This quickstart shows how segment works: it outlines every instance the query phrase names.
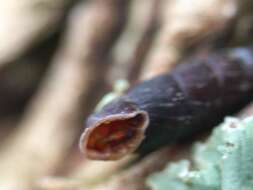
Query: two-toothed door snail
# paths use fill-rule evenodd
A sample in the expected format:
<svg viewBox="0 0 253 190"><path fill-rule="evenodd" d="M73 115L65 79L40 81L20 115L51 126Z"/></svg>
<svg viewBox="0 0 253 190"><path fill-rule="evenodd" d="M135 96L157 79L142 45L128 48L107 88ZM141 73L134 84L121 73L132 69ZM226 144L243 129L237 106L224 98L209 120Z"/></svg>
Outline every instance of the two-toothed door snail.
<svg viewBox="0 0 253 190"><path fill-rule="evenodd" d="M88 117L84 132L80 140L80 147L87 157L96 160L114 160L119 159L128 154L135 151L141 154L145 154L155 150L164 145L182 140L197 132L205 130L217 124L225 115L230 114L236 111L252 99L253 83L253 52L251 48L237 48L223 51L201 58L189 60L188 64L181 64L177 66L170 72L140 83L131 89L124 95L107 104L98 112L94 113Z"/></svg>

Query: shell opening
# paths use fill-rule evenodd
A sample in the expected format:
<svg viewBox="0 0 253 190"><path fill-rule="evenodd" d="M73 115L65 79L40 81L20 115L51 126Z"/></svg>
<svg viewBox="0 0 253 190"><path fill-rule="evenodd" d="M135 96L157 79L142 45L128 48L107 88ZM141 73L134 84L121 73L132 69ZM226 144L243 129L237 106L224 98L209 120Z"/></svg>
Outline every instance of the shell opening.
<svg viewBox="0 0 253 190"><path fill-rule="evenodd" d="M105 119L93 127L87 128L87 131L84 132L82 146L83 150L89 158L99 160L114 160L119 159L124 156L124 155L134 151L137 148L144 138L144 134L148 123L148 117L146 112L140 112L133 114L129 114L115 115Z"/></svg>

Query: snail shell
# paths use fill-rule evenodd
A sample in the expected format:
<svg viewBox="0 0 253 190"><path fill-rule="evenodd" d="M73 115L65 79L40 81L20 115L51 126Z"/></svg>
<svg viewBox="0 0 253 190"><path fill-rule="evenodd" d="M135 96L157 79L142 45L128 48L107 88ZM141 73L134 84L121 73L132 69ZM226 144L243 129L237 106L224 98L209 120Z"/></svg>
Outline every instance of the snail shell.
<svg viewBox="0 0 253 190"><path fill-rule="evenodd" d="M169 73L161 75L138 84L132 88L125 94L104 106L101 111L91 114L86 122L84 132L81 137L80 142L81 150L85 153L88 158L99 160L114 160L119 159L132 152L136 151L143 155L153 151L164 145L181 141L198 132L207 130L220 122L224 116L232 113L240 108L252 99L253 85L253 54L251 48L237 48L211 54L205 57L189 59L187 64L180 64Z"/></svg>

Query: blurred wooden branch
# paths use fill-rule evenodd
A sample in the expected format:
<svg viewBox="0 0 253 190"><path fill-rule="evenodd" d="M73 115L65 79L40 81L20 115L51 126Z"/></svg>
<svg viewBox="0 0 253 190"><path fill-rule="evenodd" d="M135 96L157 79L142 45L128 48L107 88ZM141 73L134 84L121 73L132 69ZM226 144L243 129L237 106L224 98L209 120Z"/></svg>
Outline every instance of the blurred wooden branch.
<svg viewBox="0 0 253 190"><path fill-rule="evenodd" d="M101 72L106 72L106 67L110 66L106 62L106 57L114 41L118 35L123 25L127 6L125 1L118 2L118 0L96 0L78 7L71 16L67 33L64 38L62 46L57 53L41 87L37 94L29 105L17 131L5 144L4 148L0 151L0 189L9 190L24 189L26 190L33 189L37 179L54 171L64 158L68 152L70 147L77 137L77 133L80 129L80 119L82 100L86 103L90 101L86 99L91 87L101 79Z"/></svg>
<svg viewBox="0 0 253 190"><path fill-rule="evenodd" d="M118 161L111 161L107 162L99 161L93 161L87 160L81 164L79 166L76 170L72 171L69 175L62 177L49 177L43 178L39 180L38 185L39 189L46 190L70 190L82 188L92 189L95 186L105 182L105 181L109 179L114 175L118 173L122 167L128 163L133 157L131 156Z"/></svg>
<svg viewBox="0 0 253 190"><path fill-rule="evenodd" d="M236 4L235 0L211 0L207 1L191 0L176 0L170 1L168 0L167 5L164 6L164 11L163 22L161 28L157 34L155 41L148 56L140 77L142 79L146 79L167 71L173 67L177 62L185 49L208 37L209 35L213 35L222 32L232 18L234 18L236 11Z"/></svg>
<svg viewBox="0 0 253 190"><path fill-rule="evenodd" d="M108 75L109 80L112 85L116 80L121 79L132 79L137 77L140 68L144 58L152 43L154 34L158 27L160 18L159 15L160 7L162 0L148 0L150 1L142 0L134 0L131 4L128 22L123 33L113 49L112 58L114 62L111 70Z"/></svg>
<svg viewBox="0 0 253 190"><path fill-rule="evenodd" d="M234 35L230 41L231 41L232 45L245 44L247 44L252 43L253 25L253 14L252 10L253 8L253 2L250 0L237 0L238 13L237 15L236 24L235 28Z"/></svg>
<svg viewBox="0 0 253 190"><path fill-rule="evenodd" d="M253 116L253 102L251 102L248 106L247 105L245 109L244 109L238 114L240 118L244 118L249 116Z"/></svg>
<svg viewBox="0 0 253 190"><path fill-rule="evenodd" d="M114 167L118 165L114 163L100 163L96 165L91 165L84 170L83 170L82 178L70 177L66 178L51 178L43 179L40 183L42 190L75 190L79 189L86 190L123 190L144 190L148 189L145 184L146 177L152 173L161 169L166 165L169 160L175 160L179 158L185 157L188 153L187 154L188 148L184 147L175 146L173 147L164 148L158 151L151 154L136 164L133 165L129 168L124 171L119 172L119 169ZM97 170L101 170L105 169L107 173L111 175L108 181L108 176L106 181L102 181L97 178L90 178L89 174L97 173L101 178L101 174L106 173L102 171L93 171L88 168L92 168ZM121 164L128 160L123 160L116 163ZM87 184L87 179L91 182L94 184ZM114 171L112 169L117 169L112 173L108 171ZM84 176L88 176L85 179ZM99 181L93 181L94 179ZM107 165L109 167L104 167Z"/></svg>
<svg viewBox="0 0 253 190"><path fill-rule="evenodd" d="M145 184L146 178L148 176L152 173L156 171L161 170L168 162L168 161L177 159L186 156L187 152L187 147L171 146L170 147L164 148L151 154L142 160L142 161L116 176L116 175L110 180L105 183L100 184L99 186L92 190L95 190L130 190L148 190L148 188ZM85 188L81 188L85 190L87 189Z"/></svg>
<svg viewBox="0 0 253 190"><path fill-rule="evenodd" d="M56 30L60 20L61 20L65 12L67 7L73 0L59 0L55 1L47 0L21 0L23 1L15 0L9 0L7 1L0 1L0 63L0 68L5 64L14 60L36 42L41 41L48 35Z"/></svg>

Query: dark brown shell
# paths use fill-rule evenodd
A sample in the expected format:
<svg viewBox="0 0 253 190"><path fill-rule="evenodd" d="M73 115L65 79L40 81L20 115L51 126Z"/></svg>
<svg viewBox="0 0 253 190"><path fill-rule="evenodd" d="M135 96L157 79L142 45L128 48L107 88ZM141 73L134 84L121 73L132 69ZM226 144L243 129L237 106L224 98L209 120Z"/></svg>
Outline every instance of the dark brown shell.
<svg viewBox="0 0 253 190"><path fill-rule="evenodd" d="M100 112L92 114L88 119L83 137L80 142L81 149L86 152L88 157L87 148L85 144L91 137L85 133L90 128L96 128L103 122L107 123L106 127L110 127L117 119L122 120L129 123L129 119L140 113L143 121L134 123L134 126L127 125L132 130L136 127L138 130L135 135L128 138L135 141L120 144L117 148L117 144L103 153L103 156L90 156L94 159L118 159L131 152L137 149L138 153L145 154L151 152L164 145L177 142L186 138L197 132L207 130L220 122L223 117L236 111L252 99L253 83L253 55L251 48L237 48L234 49L212 54L206 57L188 60L189 63L179 65L171 72L141 83L130 90L123 96L105 106ZM131 145L131 150L127 151L127 147ZM126 132L122 132L124 137ZM97 155L101 153L97 151ZM107 139L107 136L102 137Z"/></svg>

